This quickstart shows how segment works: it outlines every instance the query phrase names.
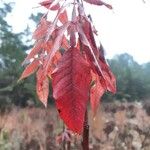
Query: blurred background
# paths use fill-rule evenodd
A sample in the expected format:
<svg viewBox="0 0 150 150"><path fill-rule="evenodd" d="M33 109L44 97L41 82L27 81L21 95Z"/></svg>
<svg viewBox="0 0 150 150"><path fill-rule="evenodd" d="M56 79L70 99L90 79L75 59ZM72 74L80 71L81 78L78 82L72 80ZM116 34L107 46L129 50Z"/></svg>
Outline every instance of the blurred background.
<svg viewBox="0 0 150 150"><path fill-rule="evenodd" d="M91 149L96 150L102 149L105 150L109 150L113 149L118 150L132 149L139 150L150 150L150 63L150 54L149 56L150 46L149 42L150 38L150 0L109 0L108 2L113 5L114 10L108 10L104 7L96 7L88 5L86 8L88 13L92 14L94 23L98 31L100 40L104 47L107 60L117 80L117 93L114 95L107 93L103 96L101 102L102 102L101 107L96 117L96 121L93 120L90 110L89 111L91 130L90 145ZM57 149L65 149L65 145L69 140L64 135L64 125L59 118L52 99L52 90L50 90L49 101L48 109L45 109L37 97L35 89L35 77L34 75L18 83L17 82L24 68L20 65L33 45L32 33L35 29L42 14L45 10L42 8L35 8L38 4L39 0L0 0L0 150L19 150L26 149L39 150L48 149L52 150ZM80 149L79 137L72 135L71 138L71 147L76 150Z"/></svg>

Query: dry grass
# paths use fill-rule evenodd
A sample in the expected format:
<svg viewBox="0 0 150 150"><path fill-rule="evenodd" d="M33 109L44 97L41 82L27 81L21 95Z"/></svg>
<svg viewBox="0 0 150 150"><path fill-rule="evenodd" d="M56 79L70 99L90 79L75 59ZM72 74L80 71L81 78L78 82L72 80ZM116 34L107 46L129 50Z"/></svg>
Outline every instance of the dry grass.
<svg viewBox="0 0 150 150"><path fill-rule="evenodd" d="M67 131L63 132L64 128L63 122L59 118L57 113L53 107L48 109L36 108L27 108L23 109L15 108L8 113L0 115L0 150L59 150L64 149L66 143L71 140L71 149L79 150L81 149L80 145L81 137L73 134ZM104 104L98 112L94 120L91 111L89 111L90 137L90 149L93 150L141 150L150 150L150 118L140 104L119 104L121 103L115 104L109 103L111 104Z"/></svg>

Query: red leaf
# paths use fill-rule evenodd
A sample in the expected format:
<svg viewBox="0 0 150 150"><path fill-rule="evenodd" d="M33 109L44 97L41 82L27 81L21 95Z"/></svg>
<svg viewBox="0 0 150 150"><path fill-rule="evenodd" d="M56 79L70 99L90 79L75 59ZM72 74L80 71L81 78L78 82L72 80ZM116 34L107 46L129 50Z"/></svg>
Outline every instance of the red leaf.
<svg viewBox="0 0 150 150"><path fill-rule="evenodd" d="M67 39L64 35L63 37L62 44L62 48L67 49L69 48L69 44Z"/></svg>
<svg viewBox="0 0 150 150"><path fill-rule="evenodd" d="M103 74L105 77L105 81L108 92L109 91L113 93L116 93L116 79L114 75L110 69L110 68L104 57L104 49L102 45L101 45L99 49L98 48L99 52L99 63L102 69L103 73Z"/></svg>
<svg viewBox="0 0 150 150"><path fill-rule="evenodd" d="M43 40L39 40L32 49L31 51L27 56L23 62L22 65L26 64L26 62L28 62L31 58L35 58L33 57L38 54L41 50L43 45Z"/></svg>
<svg viewBox="0 0 150 150"><path fill-rule="evenodd" d="M99 51L96 44L93 32L92 26L90 22L85 18L83 19L82 20L82 28L87 38L87 39L89 42L93 50L94 54L98 57L99 57Z"/></svg>
<svg viewBox="0 0 150 150"><path fill-rule="evenodd" d="M55 56L53 58L53 64L56 66L58 62L61 57L61 55L59 51L57 52L56 52Z"/></svg>
<svg viewBox="0 0 150 150"><path fill-rule="evenodd" d="M43 44L43 49L48 53L50 53L51 50L53 45L53 41L51 40L48 41Z"/></svg>
<svg viewBox="0 0 150 150"><path fill-rule="evenodd" d="M89 41L89 47L86 43L86 45L82 43L81 44L83 50L87 56L89 62L93 71L98 73L101 77L102 73L102 70L101 72L99 68L100 68L98 61L100 53L99 54L99 49L97 47L94 37L91 23L85 18L83 19L82 20L82 28L86 38L87 38L88 43ZM90 52L93 51L93 54ZM93 50L88 49L90 48ZM97 64L99 65L96 65Z"/></svg>
<svg viewBox="0 0 150 150"><path fill-rule="evenodd" d="M64 23L68 22L68 18L66 10L64 10L61 14L60 12L59 19L62 24L66 24Z"/></svg>
<svg viewBox="0 0 150 150"><path fill-rule="evenodd" d="M44 71L42 68L42 67L37 71L36 78L37 76L36 91L38 96L40 100L45 106L46 107L47 106L47 102L49 91L49 81L47 77L45 76Z"/></svg>
<svg viewBox="0 0 150 150"><path fill-rule="evenodd" d="M40 23L35 31L34 30L33 37L35 39L40 39L44 37L45 36L46 36L47 31L51 23L51 22L48 21L44 18L42 18L40 22Z"/></svg>
<svg viewBox="0 0 150 150"><path fill-rule="evenodd" d="M88 40L81 26L80 26L78 23L77 28L79 35L80 41L81 41L83 45L87 46L89 55L91 58L90 59L92 60L91 64L95 66L94 67L97 69L97 73L101 76L103 77L101 78L104 78L103 73L99 64L97 57L94 52L91 44Z"/></svg>
<svg viewBox="0 0 150 150"><path fill-rule="evenodd" d="M43 6L47 7L50 6L52 4L53 0L46 0L39 3L42 7Z"/></svg>
<svg viewBox="0 0 150 150"><path fill-rule="evenodd" d="M38 3L42 6L43 6L48 9L53 10L58 10L60 7L59 3L54 5L51 7L51 6L53 2L53 0L48 0Z"/></svg>
<svg viewBox="0 0 150 150"><path fill-rule="evenodd" d="M53 95L56 101L56 105L58 110L61 117L69 128L73 131L78 133L81 134L83 130L84 116L86 110L89 92L89 88L91 80L90 71L89 67L86 62L83 58L78 49L74 48L70 48L69 50L65 52L58 65L58 66L52 75L52 77Z"/></svg>
<svg viewBox="0 0 150 150"><path fill-rule="evenodd" d="M53 6L49 9L53 10L57 10L61 7L59 6L61 5L57 4Z"/></svg>
<svg viewBox="0 0 150 150"><path fill-rule="evenodd" d="M76 37L75 33L77 32L76 29L76 27L74 23L71 23L71 24L68 30L68 34L70 35L70 45L71 47L75 47L76 45Z"/></svg>
<svg viewBox="0 0 150 150"><path fill-rule="evenodd" d="M17 81L19 81L31 75L32 74L38 69L39 65L39 60L35 59L32 63L27 66L23 72L19 80Z"/></svg>
<svg viewBox="0 0 150 150"><path fill-rule="evenodd" d="M60 58L61 58L61 55L59 51L57 52L56 52L52 60L51 66L49 67L47 72L49 72L47 74L50 79L51 77L51 75L54 70L56 67Z"/></svg>
<svg viewBox="0 0 150 150"><path fill-rule="evenodd" d="M91 107L94 114L95 117L100 101L100 99L106 90L103 86L101 82L100 83L100 78L97 74L93 73L92 72L92 77L95 83L93 87L91 89L90 93L90 97Z"/></svg>
<svg viewBox="0 0 150 150"><path fill-rule="evenodd" d="M112 6L100 0L84 0L85 2L96 5L103 5L110 9L112 9Z"/></svg>
<svg viewBox="0 0 150 150"><path fill-rule="evenodd" d="M58 11L56 16L54 20L50 26L47 33L46 37L46 41L48 41L51 37L52 34L55 29L56 29L58 20L60 19L60 22L61 20L63 25L64 25L68 23L68 19L67 14L65 8L65 6L62 6Z"/></svg>
<svg viewBox="0 0 150 150"><path fill-rule="evenodd" d="M116 81L115 77L111 71L108 65L105 60L106 59L101 60L100 58L99 60L99 64L101 65L103 72L104 78L105 76L105 81L108 92L109 91L113 93L116 93Z"/></svg>
<svg viewBox="0 0 150 150"><path fill-rule="evenodd" d="M60 46L61 46L64 34L70 24L70 22L67 22L67 23L61 26L58 32L56 37L52 48L50 53L49 54L47 58L47 61L45 61L45 65L44 66L46 69L47 70L51 64L53 56L54 56L57 51L58 49L59 51Z"/></svg>
<svg viewBox="0 0 150 150"><path fill-rule="evenodd" d="M102 48L102 45L100 51L99 48L97 48L93 33L91 25L86 19L83 19L82 22L82 29L80 26L79 31L79 32L82 44L81 42L81 45L83 50L87 56L89 63L90 64L92 69L94 73L96 73L102 78L101 85L108 90L114 93L116 92L116 83L115 78L111 71L110 71L109 67L106 62L104 56Z"/></svg>
<svg viewBox="0 0 150 150"><path fill-rule="evenodd" d="M76 20L75 22L76 18L76 8L74 5L72 13L72 22L68 30L68 34L70 35L70 45L71 47L75 47L76 45L76 34L75 33L77 32L76 27L76 22L75 24Z"/></svg>
<svg viewBox="0 0 150 150"><path fill-rule="evenodd" d="M107 72L106 70L105 74L105 78L107 82L106 81L107 89L107 90L113 93L114 95L116 92L116 81L115 77L111 71L109 67L108 70L110 71Z"/></svg>
<svg viewBox="0 0 150 150"><path fill-rule="evenodd" d="M102 57L102 54L99 54L99 57L97 59L100 69L101 67L102 74L99 74L99 71L97 66L95 66L93 58L91 55L90 51L88 47L82 44L81 43L82 47L82 48L85 53L87 57L87 59L94 73L98 74L101 78L101 85L105 90L105 88L109 91L113 93L116 93L116 81L115 77L111 71L103 55Z"/></svg>

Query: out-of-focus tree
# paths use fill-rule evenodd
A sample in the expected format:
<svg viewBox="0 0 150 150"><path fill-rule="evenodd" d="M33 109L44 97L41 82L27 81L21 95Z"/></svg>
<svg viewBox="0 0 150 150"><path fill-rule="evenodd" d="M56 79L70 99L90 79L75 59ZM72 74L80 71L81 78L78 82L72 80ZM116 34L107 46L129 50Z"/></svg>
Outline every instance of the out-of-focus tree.
<svg viewBox="0 0 150 150"><path fill-rule="evenodd" d="M21 61L22 63L24 56L25 58L25 51L28 47L22 41L23 35L25 34L21 33L16 34L12 32L12 28L8 24L5 19L5 18L9 12L10 13L14 4L12 3L7 3L7 4L2 2L0 5L0 106L3 107L4 105L13 104L25 106L27 100L33 98L31 99L35 99L34 88L32 83L33 81L32 77L27 80L27 82L22 82L18 84L17 85L17 81L22 71L22 68L20 67Z"/></svg>
<svg viewBox="0 0 150 150"><path fill-rule="evenodd" d="M130 101L146 99L147 96L148 98L150 91L150 78L148 74L150 73L150 67L149 63L148 63L144 65L140 65L135 61L134 60L132 56L126 53L125 54L117 55L112 59L108 61L113 71L116 76L117 82L117 92L115 96L113 97L116 99L122 100L125 99ZM112 96L109 95L111 100Z"/></svg>

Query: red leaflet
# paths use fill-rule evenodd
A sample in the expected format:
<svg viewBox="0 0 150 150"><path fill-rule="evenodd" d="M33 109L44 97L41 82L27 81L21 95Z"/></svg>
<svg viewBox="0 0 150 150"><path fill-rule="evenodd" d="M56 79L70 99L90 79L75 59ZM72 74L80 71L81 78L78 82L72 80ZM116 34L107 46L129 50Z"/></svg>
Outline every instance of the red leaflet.
<svg viewBox="0 0 150 150"><path fill-rule="evenodd" d="M64 23L68 22L68 16L66 10L64 10L61 14L60 12L59 18L58 18L62 24L66 24Z"/></svg>
<svg viewBox="0 0 150 150"><path fill-rule="evenodd" d="M33 57L38 54L41 50L43 45L43 40L39 40L35 45L31 51L25 59L22 64L23 65L27 63L25 62L28 62L31 58L35 58Z"/></svg>
<svg viewBox="0 0 150 150"><path fill-rule="evenodd" d="M42 6L47 7L45 8L53 10L57 10L61 7L60 6L59 4L54 5L51 7L50 7L54 0L48 0L38 3Z"/></svg>
<svg viewBox="0 0 150 150"><path fill-rule="evenodd" d="M79 32L81 34L85 34L85 36L83 35L80 36L83 38L88 38L84 40L87 40L89 42L83 42L85 41L83 40L82 48L85 53L87 56L89 62L93 71L101 76L102 80L101 85L103 88L108 88L106 89L114 93L116 92L115 81L114 75L113 75L108 66L106 62L102 52L103 50L99 51L101 50L98 48L97 48L93 33L91 24L86 19L82 19L82 24L83 32L85 33ZM93 53L90 52L94 51L93 52ZM101 48L102 50L102 45ZM85 44L87 45L84 45ZM96 57L93 57L94 56Z"/></svg>
<svg viewBox="0 0 150 150"><path fill-rule="evenodd" d="M64 35L63 37L62 44L62 48L67 49L69 48L69 44L67 39Z"/></svg>
<svg viewBox="0 0 150 150"><path fill-rule="evenodd" d="M105 81L108 92L109 91L115 94L116 92L116 81L115 77L111 71L104 57L104 49L102 45L101 45L99 49L99 54L100 52L99 57L99 63L103 71L103 73L105 77Z"/></svg>
<svg viewBox="0 0 150 150"><path fill-rule="evenodd" d="M57 10L61 7L59 6L61 5L57 4L53 6L49 9L53 10Z"/></svg>
<svg viewBox="0 0 150 150"><path fill-rule="evenodd" d="M75 27L74 23L71 23L71 24L68 30L68 34L70 35L70 45L71 47L75 47L76 45L76 37L75 33L77 32Z"/></svg>
<svg viewBox="0 0 150 150"><path fill-rule="evenodd" d="M61 55L59 51L57 51L52 60L51 66L49 67L47 73L48 71L47 75L50 79L51 77L51 75L54 70L56 67L60 58L61 58Z"/></svg>
<svg viewBox="0 0 150 150"><path fill-rule="evenodd" d="M84 0L85 2L96 5L103 5L110 9L112 9L112 6L100 0Z"/></svg>
<svg viewBox="0 0 150 150"><path fill-rule="evenodd" d="M74 48L70 48L69 50L65 52L59 63L57 68L52 75L53 96L56 100L56 105L61 117L69 128L70 129L75 132L81 134L81 133L83 129L84 116L87 105L89 90L90 83L91 81L90 70L87 64L80 53L78 49Z"/></svg>
<svg viewBox="0 0 150 150"><path fill-rule="evenodd" d="M85 18L83 18L82 21L82 27L83 33L81 34L84 34L87 39L88 43L87 45L85 42L82 42L81 44L82 48L85 53L87 56L87 58L91 67L94 72L99 74L101 76L102 74L99 68L100 67L99 64L98 63L99 51L96 44L93 33L91 23ZM84 36L80 36L81 39ZM96 65L96 61L97 63L98 65ZM93 53L90 52L92 51ZM90 50L91 49L93 50Z"/></svg>
<svg viewBox="0 0 150 150"><path fill-rule="evenodd" d="M19 81L31 75L32 74L38 69L39 65L39 60L36 59L28 65L23 72L19 80L17 81Z"/></svg>
<svg viewBox="0 0 150 150"><path fill-rule="evenodd" d="M33 37L35 39L39 39L43 38L46 34L49 26L50 26L51 22L49 22L44 18L42 18L40 22L40 23L35 31L34 30Z"/></svg>
<svg viewBox="0 0 150 150"><path fill-rule="evenodd" d="M56 37L52 48L51 51L48 56L44 66L46 69L47 70L51 64L52 59L55 54L57 51L58 49L59 51L60 45L61 47L63 37L65 32L70 24L70 22L67 22L67 23L60 27L60 28L57 34L57 37Z"/></svg>
<svg viewBox="0 0 150 150"><path fill-rule="evenodd" d="M50 40L51 37L53 32L58 29L56 29L57 27L57 23L60 18L60 14L61 15L64 13L65 9L65 7L61 7L58 11L56 16L54 20L51 25L50 25L48 30L46 36L45 40L47 41ZM64 19L61 20L64 21ZM67 21L66 23L68 23ZM65 19L66 19L66 18L65 17ZM63 25L64 25L64 24L63 23ZM56 37L55 36L55 38L56 38Z"/></svg>
<svg viewBox="0 0 150 150"><path fill-rule="evenodd" d="M116 81L115 77L111 71L105 60L101 61L103 60L99 60L99 64L101 65L103 72L103 74L105 78L105 82L106 84L107 90L115 94L116 92Z"/></svg>
<svg viewBox="0 0 150 150"><path fill-rule="evenodd" d="M87 39L89 42L91 46L96 57L99 57L99 50L98 49L95 41L93 32L91 23L85 18L83 19L82 20L82 27L85 34L87 38Z"/></svg>
<svg viewBox="0 0 150 150"><path fill-rule="evenodd" d="M44 71L42 68L41 66L37 72L36 77L37 77L36 90L38 96L40 100L45 106L46 107L47 106L47 102L49 91L49 81L47 77L45 76Z"/></svg>
<svg viewBox="0 0 150 150"><path fill-rule="evenodd" d="M91 107L94 114L95 117L100 101L100 99L106 90L107 89L103 88L103 86L101 82L100 83L100 78L97 74L93 73L92 74L92 78L95 84L92 86L90 93L91 93L90 96Z"/></svg>
<svg viewBox="0 0 150 150"><path fill-rule="evenodd" d="M89 55L91 57L91 61L92 60L94 61L90 63L92 63L92 65L94 65L96 69L98 74L101 76L103 77L101 78L104 78L103 73L100 66L97 58L95 54L93 49L92 48L91 44L88 40L81 26L79 25L77 25L77 29L79 33L79 37L81 42L82 42L83 45L87 46Z"/></svg>
<svg viewBox="0 0 150 150"><path fill-rule="evenodd" d="M75 47L76 45L76 34L75 33L77 32L76 27L75 21L76 19L76 8L74 5L72 15L72 22L69 29L68 28L68 33L70 36L70 45L71 47Z"/></svg>
<svg viewBox="0 0 150 150"><path fill-rule="evenodd" d="M53 1L54 0L46 0L44 1L39 3L40 5L46 7L48 9L49 9Z"/></svg>
<svg viewBox="0 0 150 150"><path fill-rule="evenodd" d="M48 41L43 44L43 50L44 50L48 53L50 53L51 50L53 45L53 41L51 40Z"/></svg>

